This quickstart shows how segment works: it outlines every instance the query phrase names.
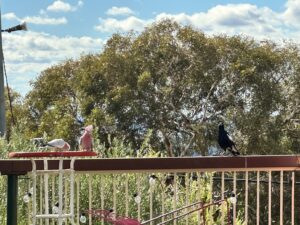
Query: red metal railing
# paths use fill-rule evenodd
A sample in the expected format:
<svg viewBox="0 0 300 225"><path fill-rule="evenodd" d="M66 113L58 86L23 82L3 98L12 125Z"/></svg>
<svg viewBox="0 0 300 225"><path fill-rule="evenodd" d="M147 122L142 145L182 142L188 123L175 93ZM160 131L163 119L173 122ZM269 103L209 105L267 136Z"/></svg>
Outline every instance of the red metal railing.
<svg viewBox="0 0 300 225"><path fill-rule="evenodd" d="M191 188L188 183L179 187L182 177L191 178L195 173L202 180L206 179L205 173L209 174L209 181L211 188L208 192L217 191L222 194L228 187L235 193L241 193L238 197L239 204L233 206L231 220L235 225L238 217L236 212L242 212L239 217L245 224L249 224L249 215L255 215L257 224L271 224L274 217L278 215L278 223L282 225L284 220L288 219L294 225L297 214L295 214L295 197L299 189L295 189L299 183L296 179L300 166L300 156L252 156L230 157L154 158L98 159L76 159L74 163L75 179L75 193L76 219L78 224L81 207L81 199L80 190L82 183L82 176L88 176L88 182L86 187L88 191L88 207L91 211L96 201L100 204L102 209L109 203L116 213L121 203L125 218L133 214L130 199L129 187L134 185L137 193L141 194L145 180L150 174L155 174L159 177L160 181L165 180L172 174L173 184L169 186L165 184L161 185L156 185L154 189L149 188L147 199L143 198L144 204L148 205L148 212L143 211L141 203L134 203L137 212L135 218L140 221L145 220L154 225L153 220L161 214L161 225L168 221L166 212L175 211L173 219L180 216L176 210L190 204L188 199L191 194ZM30 174L32 170L32 164L30 160L0 160L0 169L1 175L15 176ZM52 178L49 189L50 193L55 193L55 173L50 171L59 170L59 159L49 159L47 171L38 175L37 185L44 185L44 173L50 173ZM111 176L110 188L112 199L105 199L106 192L105 187L92 185L95 181L107 179ZM266 202L265 208L269 211L267 219L261 221L262 208L260 204L265 198ZM35 158L36 169L40 171L44 170L44 160ZM62 165L63 169L70 169L71 159L64 159ZM159 214L153 210L154 201L161 206ZM193 182L199 190L199 197L202 189L199 179ZM171 187L173 195L164 192ZM39 196L43 199L43 189L40 188ZM9 201L16 209L17 201ZM39 211L43 212L43 200L41 202ZM279 207L275 212L273 206L275 202ZM155 192L159 192L160 199L156 199ZM225 221L226 214L222 213L222 221ZM134 176L134 182L129 179L129 175ZM14 182L8 188L14 187L18 182ZM206 218L201 217L197 218L203 222ZM185 218L186 224L190 225L189 220ZM92 224L91 216L87 223ZM179 204L178 198L185 202ZM264 187L264 196L261 195ZM68 202L67 197L63 201ZM289 211L283 209L289 207ZM214 203L210 201L207 205ZM66 186L71 185L66 182ZM251 183L256 183L255 187ZM71 195L67 192L66 196ZM124 195L120 196L120 192ZM123 202L120 202L121 197Z"/></svg>

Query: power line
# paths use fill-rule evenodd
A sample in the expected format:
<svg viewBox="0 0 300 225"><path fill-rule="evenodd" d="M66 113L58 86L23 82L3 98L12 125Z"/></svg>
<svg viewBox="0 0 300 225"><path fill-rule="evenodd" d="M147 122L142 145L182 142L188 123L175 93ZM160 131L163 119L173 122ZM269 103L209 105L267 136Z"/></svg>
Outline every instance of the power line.
<svg viewBox="0 0 300 225"><path fill-rule="evenodd" d="M15 119L13 111L12 100L10 90L8 83L7 73L6 72L6 68L4 58L3 56L3 65L4 73L6 81L7 93L8 93L9 105L12 119L12 123L15 127L15 124L16 126Z"/></svg>

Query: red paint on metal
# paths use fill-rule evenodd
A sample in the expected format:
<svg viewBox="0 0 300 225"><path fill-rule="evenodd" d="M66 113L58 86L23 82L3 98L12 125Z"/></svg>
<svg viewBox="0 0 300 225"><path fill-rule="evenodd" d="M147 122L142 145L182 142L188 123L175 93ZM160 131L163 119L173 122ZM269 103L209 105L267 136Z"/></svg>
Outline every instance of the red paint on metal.
<svg viewBox="0 0 300 225"><path fill-rule="evenodd" d="M300 165L299 162L300 156L294 155L283 155L279 156L250 156L228 157L189 157L167 158L115 158L111 159L95 158L77 158L74 166L75 172L116 172L129 171L133 172L144 171L151 171L155 172L160 171L230 171L271 170L287 170L292 171L300 169ZM20 159L0 160L0 173L3 175L15 174L20 175L28 173L32 170L32 165L30 159L26 158ZM51 170L58 170L59 160L54 158L52 159L48 159L48 168ZM43 159L35 159L38 171L43 169ZM70 159L65 159L63 163L63 169L70 169ZM83 152L86 154L97 154L94 152ZM59 157L57 154L55 157Z"/></svg>
<svg viewBox="0 0 300 225"><path fill-rule="evenodd" d="M97 154L96 152L88 151L57 151L53 152L13 152L9 153L8 157L11 158L32 158L59 157L80 157L97 156Z"/></svg>

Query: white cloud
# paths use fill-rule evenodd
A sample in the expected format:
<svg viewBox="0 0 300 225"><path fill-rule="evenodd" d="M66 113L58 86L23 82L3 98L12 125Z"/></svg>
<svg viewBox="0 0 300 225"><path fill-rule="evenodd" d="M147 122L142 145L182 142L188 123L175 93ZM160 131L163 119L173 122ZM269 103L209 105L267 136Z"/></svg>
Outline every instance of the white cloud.
<svg viewBox="0 0 300 225"><path fill-rule="evenodd" d="M60 37L53 35L29 31L21 34L19 33L3 33L3 50L5 59L9 82L14 89L24 95L30 89L29 82L31 80L38 76L41 71L51 66L59 63L67 59L80 57L81 54L96 53L100 52L104 44L103 39L94 39L90 37Z"/></svg>
<svg viewBox="0 0 300 225"><path fill-rule="evenodd" d="M133 30L138 31L142 31L146 25L150 23L150 21L140 19L136 17L132 16L129 17L125 19L121 20L120 20L113 18L109 18L105 19L99 18L100 24L96 26L95 27L96 30L103 32L115 32L119 31L126 32Z"/></svg>
<svg viewBox="0 0 300 225"><path fill-rule="evenodd" d="M282 18L286 23L288 25L294 27L300 27L300 1L298 0L288 0L285 5L286 9L284 13L282 14Z"/></svg>
<svg viewBox="0 0 300 225"><path fill-rule="evenodd" d="M280 15L274 12L270 9L266 7L258 8L257 6L248 4L231 4L227 5L219 5L214 7L210 9L206 12L201 12L190 15L184 13L178 14L170 14L162 13L156 16L156 21L167 18L177 21L179 23L186 25L191 25L196 28L208 33L212 34L216 34L225 33L229 35L240 34L247 34L251 36L262 37L273 37L277 35L281 32L283 23L280 19Z"/></svg>
<svg viewBox="0 0 300 225"><path fill-rule="evenodd" d="M299 29L294 29L300 27L300 0L288 0L283 11L277 12L267 7L261 7L251 4L238 4L218 5L205 12L199 12L191 14L183 13L173 14L161 13L157 13L151 18L145 19L134 16L130 10L119 10L124 7L112 9L106 13L111 16L107 18L100 18L98 23L94 28L99 31L107 33L118 32L127 32L131 30L140 31L153 22L166 18L174 20L181 24L190 25L210 35L223 34L231 35L240 34L248 35L257 39L270 39L274 40L291 39L298 43L300 35ZM29 32L19 34L18 32L9 34L3 33L3 45L9 79L10 82L14 84L14 88L23 94L29 90L29 85L28 81L34 78L44 69L72 57L78 57L83 53L91 53L99 52L102 48L104 41L100 39L95 39L88 37L59 37L43 33ZM2 18L8 20L15 20L22 21L26 19L29 23L58 25L67 23L66 17L54 18L47 16L46 10L42 10L38 16L34 16L23 18L19 18L12 12L4 14ZM83 1L78 1L76 6L69 5L76 8L83 6ZM114 16L127 14L126 18L114 18Z"/></svg>
<svg viewBox="0 0 300 225"><path fill-rule="evenodd" d="M57 0L47 7L47 10L50 11L58 12L60 11L65 12L72 11L74 10L72 6L68 3L62 2L64 1Z"/></svg>
<svg viewBox="0 0 300 225"><path fill-rule="evenodd" d="M33 16L31 17L24 17L26 18L22 19L28 23L36 24L49 25L58 25L67 24L68 21L67 20L65 17L57 18L43 17L37 16Z"/></svg>
<svg viewBox="0 0 300 225"><path fill-rule="evenodd" d="M29 31L29 32L18 34L10 33L12 34L3 34L3 43L5 44L3 47L5 53L5 57L7 62L21 63L28 62L46 62L50 63L80 55L83 52L87 53L92 52L99 52L103 45L103 40L99 39L95 39L88 37L59 37L51 35L44 33L38 33Z"/></svg>
<svg viewBox="0 0 300 225"><path fill-rule="evenodd" d="M82 7L84 4L85 3L81 0L79 0L77 4L78 7Z"/></svg>
<svg viewBox="0 0 300 225"><path fill-rule="evenodd" d="M21 20L14 14L16 13L10 12L12 13L7 13L2 15L2 19L11 20Z"/></svg>
<svg viewBox="0 0 300 225"><path fill-rule="evenodd" d="M57 0L52 3L52 4L47 7L47 11L58 12L66 12L75 11L80 7L83 5L83 1L78 1L77 6L73 6L68 3L65 2L60 0Z"/></svg>
<svg viewBox="0 0 300 225"><path fill-rule="evenodd" d="M128 17L123 19L109 18L104 19L100 17L99 24L94 28L99 31L110 33L118 31L124 32L132 30L138 31L142 31L144 27L155 21L159 21L168 18L178 22L178 23L192 26L203 31L208 34L225 34L230 35L241 34L251 36L258 39L268 39L279 40L286 38L294 37L296 34L292 31L291 26L286 23L282 18L283 16L289 14L289 18L299 16L298 22L300 19L300 13L295 12L295 0L288 0L294 4L291 5L287 4L287 10L283 12L276 12L267 7L260 7L250 4L236 4L218 5L209 9L208 11L191 14L182 13L176 14L171 14L163 13L157 14L155 18L151 19L143 19L133 16ZM289 8L294 6L293 11Z"/></svg>
<svg viewBox="0 0 300 225"><path fill-rule="evenodd" d="M115 7L115 6L107 10L106 14L109 15L113 16L122 15L126 16L131 15L135 14L134 13L134 11L127 7Z"/></svg>
<svg viewBox="0 0 300 225"><path fill-rule="evenodd" d="M40 12L41 16L27 16L23 18L20 18L13 13L7 13L2 16L2 19L11 20L16 20L20 22L22 21L26 21L26 23L38 24L47 25L61 25L69 23L65 17L57 18L48 17L45 12L46 11L41 10Z"/></svg>

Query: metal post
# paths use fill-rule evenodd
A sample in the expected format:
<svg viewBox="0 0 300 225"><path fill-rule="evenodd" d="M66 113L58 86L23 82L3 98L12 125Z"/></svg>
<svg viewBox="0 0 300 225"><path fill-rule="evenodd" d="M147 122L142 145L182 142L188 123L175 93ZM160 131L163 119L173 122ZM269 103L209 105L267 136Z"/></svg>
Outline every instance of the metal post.
<svg viewBox="0 0 300 225"><path fill-rule="evenodd" d="M292 197L291 202L291 225L292 225L296 224L294 223L295 221L294 222L295 215L294 210L295 212L294 208L295 210L295 199L294 201L295 197L295 172L292 172L292 190L291 199Z"/></svg>
<svg viewBox="0 0 300 225"><path fill-rule="evenodd" d="M64 160L63 159L59 159L59 179L58 184L59 182L58 193L59 197L58 206L59 210L58 211L58 225L62 225L63 223L63 215L62 217L63 211L62 213L63 205L62 207L63 203L63 174L64 176L63 164Z"/></svg>
<svg viewBox="0 0 300 225"><path fill-rule="evenodd" d="M173 205L174 211L177 207L177 203L178 199L177 192L177 173L174 173L174 179L173 183L174 182L173 186L174 190L173 201ZM174 219L173 224L176 225L177 225L177 221L178 220ZM176 217L177 215L176 211L173 216ZM200 175L199 177L199 183L200 181ZM200 183L199 184L200 186Z"/></svg>
<svg viewBox="0 0 300 225"><path fill-rule="evenodd" d="M18 187L18 175L8 175L8 179L7 184L8 182L7 191L7 225L17 225L17 205Z"/></svg>
<svg viewBox="0 0 300 225"><path fill-rule="evenodd" d="M45 197L44 195L45 199L44 199L45 201L45 214L48 215L49 215L49 181L48 183L49 179L49 174L45 173L44 176L44 183ZM48 170L48 160L46 159L43 160L44 164L44 170ZM46 225L49 225L49 218L47 218L46 221Z"/></svg>
<svg viewBox="0 0 300 225"><path fill-rule="evenodd" d="M283 172L281 169L280 174L280 225L283 225L283 210L284 206L283 197Z"/></svg>
<svg viewBox="0 0 300 225"><path fill-rule="evenodd" d="M257 212L256 217L256 224L259 225L260 225L260 171L257 171L257 199L256 214Z"/></svg>
<svg viewBox="0 0 300 225"><path fill-rule="evenodd" d="M268 176L269 180L268 185L268 225L271 225L272 221L272 171L269 171L269 175Z"/></svg>
<svg viewBox="0 0 300 225"><path fill-rule="evenodd" d="M234 195L235 193L236 198L238 197L236 193L237 193L237 186L236 188L237 184L236 186L237 182L236 183L237 179L236 171L234 171L233 190ZM236 225L236 212L237 212L236 208L236 204L233 204L233 216L232 221L233 219L233 225Z"/></svg>
<svg viewBox="0 0 300 225"><path fill-rule="evenodd" d="M25 22L19 25L3 30L2 31L1 16L1 8L0 10L0 137L5 135L6 133L6 122L5 103L5 97L4 78L4 68L3 63L4 65L4 60L2 44L2 32L12 32L22 30L27 30L27 27Z"/></svg>
<svg viewBox="0 0 300 225"><path fill-rule="evenodd" d="M245 173L245 223L244 221L245 225L248 225L248 199L249 201L248 196L248 181L249 175L247 170Z"/></svg>
<svg viewBox="0 0 300 225"><path fill-rule="evenodd" d="M227 224L230 225L231 225L231 206L228 201L228 199L226 199L227 213Z"/></svg>
<svg viewBox="0 0 300 225"><path fill-rule="evenodd" d="M0 30L1 28L0 37L0 136L4 136L6 132L6 126L5 107L5 103L4 86L4 82L3 63L3 58L2 39L2 34L1 15L1 10L0 12Z"/></svg>

